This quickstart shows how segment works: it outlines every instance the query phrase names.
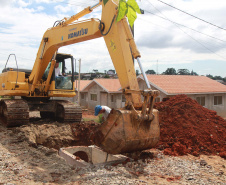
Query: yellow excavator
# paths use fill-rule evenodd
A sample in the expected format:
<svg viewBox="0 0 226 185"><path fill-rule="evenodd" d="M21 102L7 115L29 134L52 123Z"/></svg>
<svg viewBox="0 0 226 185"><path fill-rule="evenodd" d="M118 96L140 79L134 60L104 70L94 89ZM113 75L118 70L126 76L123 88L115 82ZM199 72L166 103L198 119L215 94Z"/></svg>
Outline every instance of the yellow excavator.
<svg viewBox="0 0 226 185"><path fill-rule="evenodd" d="M65 122L80 122L82 115L82 111L80 107L69 101L51 99L51 97L75 97L74 76L74 67L73 56L67 54L57 53L59 47L77 43L101 37L103 37L115 68L124 94L126 98L126 103L124 108L112 110L107 119L96 132L94 142L105 151L113 154L137 151L152 148L158 143L160 132L158 117L158 111L153 108L155 98L159 95L158 91L152 90L140 62L140 54L136 46L131 30L125 17L117 23L115 20L118 12L119 0L110 0L105 4L100 0L97 4L86 8L82 11L71 17L59 21L51 28L46 31L41 42L34 65L32 70L26 70L15 68L5 68L0 76L0 96L11 96L22 97L19 99L2 99L0 102L0 114L1 122L9 126L14 126L29 123L29 110L39 110L41 117L52 117ZM137 60L148 88L140 91L133 62L133 57ZM78 19L90 13L98 6L102 6L102 13L101 20L94 18L82 21L78 21ZM61 76L55 74L59 73ZM57 71L56 66L59 68Z"/></svg>

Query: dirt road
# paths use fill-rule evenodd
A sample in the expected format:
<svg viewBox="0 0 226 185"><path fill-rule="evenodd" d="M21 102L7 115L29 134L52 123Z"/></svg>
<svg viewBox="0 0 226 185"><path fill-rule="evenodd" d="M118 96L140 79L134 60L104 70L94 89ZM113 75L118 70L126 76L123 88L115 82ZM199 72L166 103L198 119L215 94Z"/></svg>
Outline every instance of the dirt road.
<svg viewBox="0 0 226 185"><path fill-rule="evenodd" d="M141 153L129 154L136 160L121 164L93 166L89 168L79 168L69 166L58 154L57 146L59 147L73 145L81 145L87 136L85 133L89 133L89 126L85 123L79 126L71 127L71 125L62 125L56 122L44 122L34 118L31 125L8 129L0 125L0 184L77 184L170 184L225 184L226 180L226 176L225 159L218 156L207 156L203 155L196 157L190 155L173 157L165 155L160 151L155 149ZM96 124L90 123L91 128Z"/></svg>

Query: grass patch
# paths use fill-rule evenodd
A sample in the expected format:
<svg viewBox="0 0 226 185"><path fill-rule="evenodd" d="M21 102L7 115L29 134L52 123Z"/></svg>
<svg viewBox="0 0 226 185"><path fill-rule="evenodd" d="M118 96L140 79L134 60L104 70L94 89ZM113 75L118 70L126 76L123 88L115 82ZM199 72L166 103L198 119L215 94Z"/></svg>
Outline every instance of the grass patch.
<svg viewBox="0 0 226 185"><path fill-rule="evenodd" d="M97 118L83 118L84 121L95 121L96 123L100 123L99 118L100 117L95 117Z"/></svg>

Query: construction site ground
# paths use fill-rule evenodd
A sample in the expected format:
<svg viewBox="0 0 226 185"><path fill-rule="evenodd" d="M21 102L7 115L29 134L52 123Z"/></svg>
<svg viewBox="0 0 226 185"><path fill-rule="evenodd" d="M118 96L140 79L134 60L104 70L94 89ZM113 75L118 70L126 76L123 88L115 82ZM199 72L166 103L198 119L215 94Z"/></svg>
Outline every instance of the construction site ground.
<svg viewBox="0 0 226 185"><path fill-rule="evenodd" d="M159 144L156 148L140 152L125 154L128 158L125 162L119 163L96 165L84 168L73 166L66 164L65 160L58 155L59 148L70 146L88 146L93 144L91 138L93 132L100 124L91 120L96 118L91 111L87 110L83 112L83 121L79 124L63 124L49 120L41 120L38 112L31 112L29 125L25 125L9 129L0 124L0 184L60 184L222 184L226 184L225 140L223 135L222 141L216 142L214 139L215 135L210 135L210 140L207 144L200 138L196 137L195 133L192 132L191 142L186 135L186 142L179 137L176 133L170 133L171 137L167 138L167 143L162 137ZM171 120L170 110L163 110L167 113L168 123L164 117L164 113L160 114L160 124L164 129ZM219 132L225 134L225 122L216 118L218 124ZM160 109L168 109L166 104L155 105ZM205 145L211 145L215 141L213 151ZM164 138L168 137L164 130L160 129ZM175 114L176 111L171 104L171 108ZM177 125L179 134L183 133ZM180 116L174 114L180 122ZM189 124L186 121L186 128L189 128ZM186 113L182 111L182 114L187 117ZM191 109L187 106L187 113ZM194 127L197 131L198 126ZM187 98L182 97L183 100ZM204 145L197 145L204 143Z"/></svg>

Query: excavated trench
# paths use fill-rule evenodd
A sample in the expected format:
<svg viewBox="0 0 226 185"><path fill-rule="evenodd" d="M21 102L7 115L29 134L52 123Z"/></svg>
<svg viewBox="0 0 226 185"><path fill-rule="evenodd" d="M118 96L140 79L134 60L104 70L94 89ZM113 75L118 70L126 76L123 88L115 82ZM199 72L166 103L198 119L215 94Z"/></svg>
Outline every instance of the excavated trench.
<svg viewBox="0 0 226 185"><path fill-rule="evenodd" d="M52 121L49 119L41 119L39 112L31 112L29 116L30 116L30 121L28 125L24 125L19 127L12 128L14 133L18 136L18 141L25 141L29 143L29 145L36 148L39 144L49 148L53 148L59 151L62 148L66 150L66 148L81 146L87 146L94 145L93 139L95 130L101 125L93 121L82 121L78 124L68 123L61 123ZM147 151L140 151L128 154L124 154L128 157L134 160L152 158L154 158L154 153ZM78 151L73 153L75 159L82 160L88 163L87 155L88 154L82 151ZM85 112L85 118L91 118L90 113ZM100 150L98 155L102 155Z"/></svg>
<svg viewBox="0 0 226 185"><path fill-rule="evenodd" d="M98 128L99 124L92 121L88 121L74 124L72 123L61 123L52 121L49 119L41 119L38 112L31 112L30 117L30 124L21 126L13 128L14 132L18 135L19 139L23 141L24 140L28 142L32 146L42 145L49 148L53 148L58 150L63 147L74 146L85 146L94 145L91 138L94 130Z"/></svg>

